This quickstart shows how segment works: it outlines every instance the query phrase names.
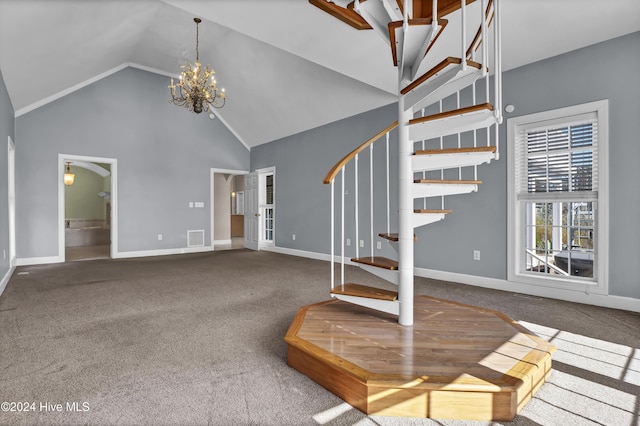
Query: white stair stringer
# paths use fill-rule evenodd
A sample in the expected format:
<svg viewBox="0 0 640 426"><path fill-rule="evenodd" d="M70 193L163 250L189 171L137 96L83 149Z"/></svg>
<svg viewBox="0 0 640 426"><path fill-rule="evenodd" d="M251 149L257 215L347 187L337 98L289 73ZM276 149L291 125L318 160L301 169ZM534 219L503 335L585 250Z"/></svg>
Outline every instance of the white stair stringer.
<svg viewBox="0 0 640 426"><path fill-rule="evenodd" d="M388 28L388 24L390 18L384 6L381 1L377 0L363 1L354 0L354 11L360 15L387 44L390 44L390 38Z"/></svg>
<svg viewBox="0 0 640 426"><path fill-rule="evenodd" d="M412 213L412 224L414 229L429 224L439 221L445 218L446 213Z"/></svg>
<svg viewBox="0 0 640 426"><path fill-rule="evenodd" d="M452 195L465 194L478 191L478 184L459 183L461 184L425 183L412 183L412 194L414 199L421 198L435 197Z"/></svg>
<svg viewBox="0 0 640 426"><path fill-rule="evenodd" d="M482 71L474 67L468 66L465 70L460 63L454 67L442 73L437 75L415 89L405 95L405 109L413 108L413 112L415 113L428 106L455 93L472 84L482 76Z"/></svg>
<svg viewBox="0 0 640 426"><path fill-rule="evenodd" d="M382 3L391 21L395 21L404 19L401 11L397 1L395 0L381 0Z"/></svg>
<svg viewBox="0 0 640 426"><path fill-rule="evenodd" d="M475 152L462 152L415 155L411 157L413 171L417 172L439 170L462 167L473 166L487 163L496 158L495 152L487 151L479 151Z"/></svg>
<svg viewBox="0 0 640 426"><path fill-rule="evenodd" d="M347 295L337 294L332 294L332 296L340 300L357 305L388 313L394 315L399 315L399 301L397 300L392 301L388 300L373 299L371 298Z"/></svg>
<svg viewBox="0 0 640 426"><path fill-rule="evenodd" d="M399 274L398 270L392 270L384 268L374 266L361 263L356 263L357 266L362 269L393 284L397 286L399 281Z"/></svg>
<svg viewBox="0 0 640 426"><path fill-rule="evenodd" d="M395 42L395 56L397 59L397 66L401 69L409 69L411 81L415 78L415 73L426 55L427 51L433 42L435 38L444 27L442 23L438 23L434 26L431 22L417 23L413 20L410 20L405 32L402 22L395 22L391 25L396 25L393 29Z"/></svg>
<svg viewBox="0 0 640 426"><path fill-rule="evenodd" d="M492 125L496 124L497 120L493 110L486 108L478 109L454 114L435 119L429 120L414 119L410 121L409 132L409 140L414 141L418 141L441 137L488 127Z"/></svg>

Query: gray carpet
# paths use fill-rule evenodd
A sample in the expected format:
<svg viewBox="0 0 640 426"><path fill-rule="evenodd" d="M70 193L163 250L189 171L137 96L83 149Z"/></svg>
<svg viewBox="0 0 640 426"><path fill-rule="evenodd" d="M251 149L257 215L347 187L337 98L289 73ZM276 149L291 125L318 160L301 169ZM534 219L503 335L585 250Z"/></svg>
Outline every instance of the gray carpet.
<svg viewBox="0 0 640 426"><path fill-rule="evenodd" d="M219 425L445 425L488 423L366 416L286 365L286 345L282 339L299 307L328 299L329 265L325 262L245 249L210 253L123 260L100 260L18 268L0 300L0 401L28 402L27 412L0 411L0 424ZM640 315L633 313L416 278L416 292L502 311L557 345L552 376L512 424L524 425L549 424L589 424L638 425L640 408ZM348 267L348 275L353 281L390 287L360 270Z"/></svg>

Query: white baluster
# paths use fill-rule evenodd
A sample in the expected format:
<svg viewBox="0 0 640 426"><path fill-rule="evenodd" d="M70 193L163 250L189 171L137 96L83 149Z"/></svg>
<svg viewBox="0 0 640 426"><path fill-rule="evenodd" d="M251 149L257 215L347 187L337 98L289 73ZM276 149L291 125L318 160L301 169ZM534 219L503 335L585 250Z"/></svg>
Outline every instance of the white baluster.
<svg viewBox="0 0 640 426"><path fill-rule="evenodd" d="M358 173L358 162L359 154L356 154L354 161L355 161L354 166L354 172L355 188L354 193L355 201L354 199L355 207L355 240L356 242L355 247L356 251L355 257L358 258L359 256L359 196Z"/></svg>

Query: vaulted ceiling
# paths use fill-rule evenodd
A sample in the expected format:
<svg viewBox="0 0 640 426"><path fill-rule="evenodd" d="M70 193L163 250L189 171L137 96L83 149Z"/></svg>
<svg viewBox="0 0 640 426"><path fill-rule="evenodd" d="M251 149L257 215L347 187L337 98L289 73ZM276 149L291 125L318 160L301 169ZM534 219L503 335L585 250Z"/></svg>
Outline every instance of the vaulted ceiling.
<svg viewBox="0 0 640 426"><path fill-rule="evenodd" d="M227 90L228 103L215 113L249 148L394 102L397 78L389 47L372 31L357 31L302 0L0 0L0 67L17 117L82 86L129 65L169 76L177 75L180 65L195 59L195 16L200 17L200 60L215 67L217 81ZM502 0L503 36L503 63L506 70L625 34L640 30L640 0ZM348 1L334 0L340 5Z"/></svg>

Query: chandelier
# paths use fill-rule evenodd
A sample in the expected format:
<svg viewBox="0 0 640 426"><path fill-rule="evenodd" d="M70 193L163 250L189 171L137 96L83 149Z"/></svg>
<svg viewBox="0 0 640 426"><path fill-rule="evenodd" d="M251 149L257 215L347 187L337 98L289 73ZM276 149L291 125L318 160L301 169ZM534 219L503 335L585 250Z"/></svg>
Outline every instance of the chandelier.
<svg viewBox="0 0 640 426"><path fill-rule="evenodd" d="M194 67L188 63L181 66L181 72L178 83L174 85L174 79L172 78L169 88L171 91L172 101L175 105L182 106L195 113L199 114L203 111L209 111L211 107L220 108L224 106L226 98L225 89L217 89L214 73L216 72L207 65L202 69L199 59L198 25L202 20L198 18L193 18L196 25L196 59Z"/></svg>

